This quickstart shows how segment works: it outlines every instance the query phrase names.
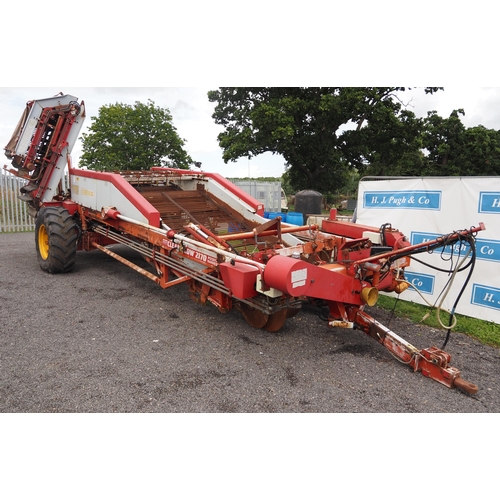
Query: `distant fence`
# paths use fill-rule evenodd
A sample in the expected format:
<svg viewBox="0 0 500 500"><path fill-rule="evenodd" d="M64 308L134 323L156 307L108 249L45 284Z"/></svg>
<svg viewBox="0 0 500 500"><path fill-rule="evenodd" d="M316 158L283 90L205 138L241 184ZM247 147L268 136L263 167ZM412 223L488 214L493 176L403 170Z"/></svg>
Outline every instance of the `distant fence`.
<svg viewBox="0 0 500 500"><path fill-rule="evenodd" d="M20 192L20 188L25 185L27 181L16 177L0 169L0 233L9 232L19 232L34 231L35 225L34 219L28 215L27 203L17 199Z"/></svg>
<svg viewBox="0 0 500 500"><path fill-rule="evenodd" d="M252 196L259 202L263 204L265 211L280 212L282 208L281 201L281 182L277 181L276 182L268 181L254 181L229 178L232 183L239 187Z"/></svg>

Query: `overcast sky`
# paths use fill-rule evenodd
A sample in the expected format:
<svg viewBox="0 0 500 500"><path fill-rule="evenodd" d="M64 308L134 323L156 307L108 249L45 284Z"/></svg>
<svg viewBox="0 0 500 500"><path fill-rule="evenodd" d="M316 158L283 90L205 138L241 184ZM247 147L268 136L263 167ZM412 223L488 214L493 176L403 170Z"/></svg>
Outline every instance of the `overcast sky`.
<svg viewBox="0 0 500 500"><path fill-rule="evenodd" d="M150 98L158 106L169 109L173 117L173 122L179 134L186 142L185 146L193 160L202 162L202 170L209 172L216 172L228 177L240 177L281 176L284 171L284 161L281 156L268 153L252 159L243 159L225 164L222 159L222 151L218 145L217 136L223 128L216 125L211 117L214 105L208 101L207 91L218 87L32 87L0 87L0 147L4 148L11 136L28 100L50 97L60 92L70 94L85 102L87 117L82 131L86 131L92 122L91 117L97 117L100 106L119 102L133 105L135 101L146 102ZM500 130L500 87L445 87L445 91L440 91L433 96L426 95L420 87L403 93L402 98L418 116L425 116L428 111L435 110L443 117L447 117L454 109L463 108L465 112L462 122L469 127L481 124L488 128ZM78 162L81 151L81 140L77 141L72 156L74 165L78 167ZM2 166L8 162L2 153Z"/></svg>

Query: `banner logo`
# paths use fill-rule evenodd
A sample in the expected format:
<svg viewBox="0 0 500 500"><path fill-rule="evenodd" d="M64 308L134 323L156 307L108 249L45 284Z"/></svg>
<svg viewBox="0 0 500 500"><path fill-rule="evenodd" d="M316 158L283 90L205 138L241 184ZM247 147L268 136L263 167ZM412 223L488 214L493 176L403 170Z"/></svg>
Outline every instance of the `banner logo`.
<svg viewBox="0 0 500 500"><path fill-rule="evenodd" d="M405 271L405 277L407 281L413 285L413 286L408 289L409 290L415 291L415 288L422 293L429 294L433 294L434 290L435 276L426 274L417 273L409 272Z"/></svg>
<svg viewBox="0 0 500 500"><path fill-rule="evenodd" d="M463 241L455 241L452 245L448 245L435 251L442 252L448 254L454 253L456 255L460 255L464 256L469 250L470 246L467 242ZM442 234L434 233L416 232L412 232L410 238L412 246L434 240L443 236Z"/></svg>
<svg viewBox="0 0 500 500"><path fill-rule="evenodd" d="M476 305L495 309L500 310L500 289L486 286L478 284L473 284L471 303Z"/></svg>
<svg viewBox="0 0 500 500"><path fill-rule="evenodd" d="M496 240L489 240L477 239L476 242L477 255L477 259L493 261L500 262L500 241Z"/></svg>
<svg viewBox="0 0 500 500"><path fill-rule="evenodd" d="M363 207L368 208L399 209L428 210L432 210L437 211L441 210L441 205L442 191L415 190L408 191L366 191L363 195Z"/></svg>
<svg viewBox="0 0 500 500"><path fill-rule="evenodd" d="M483 260L496 262L500 262L500 241L496 240L476 239L476 258L479 260ZM464 241L456 241L453 245L449 245L437 251L447 254L452 254L459 256L465 256L469 250L470 246L468 242ZM435 233L412 232L410 237L412 246L413 245L424 243L438 238L444 235Z"/></svg>
<svg viewBox="0 0 500 500"><path fill-rule="evenodd" d="M489 213L500 214L500 192L479 192L479 205L478 209L479 213Z"/></svg>

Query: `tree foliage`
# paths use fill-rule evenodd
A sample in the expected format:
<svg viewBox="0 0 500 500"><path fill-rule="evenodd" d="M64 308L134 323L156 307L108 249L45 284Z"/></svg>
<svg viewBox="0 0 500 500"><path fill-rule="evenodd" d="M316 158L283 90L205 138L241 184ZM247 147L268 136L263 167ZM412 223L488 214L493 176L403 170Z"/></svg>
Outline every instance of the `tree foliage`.
<svg viewBox="0 0 500 500"><path fill-rule="evenodd" d="M481 125L469 128L465 127L461 121L460 116L465 114L463 109L453 110L448 118L441 117L434 111L428 113L427 117L424 121L423 146L427 152L427 163L424 171L425 175L458 176L493 176L500 175L500 131L488 129Z"/></svg>
<svg viewBox="0 0 500 500"><path fill-rule="evenodd" d="M347 183L353 168L362 173L370 169L386 171L396 165L412 165L421 163L422 155L420 151L422 122L411 112L406 110L397 95L404 91L405 87L297 87L289 88L259 87L232 88L227 87L208 92L209 101L217 103L212 118L226 129L218 136L225 162L234 161L241 157L251 157L267 151L284 156L287 166L287 172L291 185L296 189L316 189L322 192L333 191ZM435 93L439 88L429 86L424 92Z"/></svg>
<svg viewBox="0 0 500 500"><path fill-rule="evenodd" d="M184 149L184 141L179 136L172 122L172 117L169 110L155 106L154 101L148 100L147 104L136 102L134 106L119 103L100 107L98 118L92 117L92 124L88 133L82 133L83 151L79 165L95 170L111 171L118 170L137 170L148 169L154 166L170 166L178 168L188 168L192 161Z"/></svg>

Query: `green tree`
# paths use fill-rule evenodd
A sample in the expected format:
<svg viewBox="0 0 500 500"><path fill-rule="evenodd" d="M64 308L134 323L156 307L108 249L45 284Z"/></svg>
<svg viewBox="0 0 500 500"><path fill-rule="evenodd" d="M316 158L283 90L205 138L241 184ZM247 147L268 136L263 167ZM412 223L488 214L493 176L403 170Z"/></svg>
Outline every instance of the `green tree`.
<svg viewBox="0 0 500 500"><path fill-rule="evenodd" d="M453 110L448 119L438 115L436 111L428 112L427 117L424 122L423 141L423 146L427 152L427 166L424 172L425 175L436 175L447 176L460 175L460 165L456 163L459 153L464 147L465 143L464 133L466 129L461 120L459 115L464 115L464 109Z"/></svg>
<svg viewBox="0 0 500 500"><path fill-rule="evenodd" d="M459 117L465 114L463 109L453 110L448 118L441 118L435 111L429 112L424 124L423 141L423 146L427 151L426 161L427 165L424 170L424 175L455 176L494 176L500 174L500 131L488 129L481 125L474 127L466 128Z"/></svg>
<svg viewBox="0 0 500 500"><path fill-rule="evenodd" d="M298 87L288 88L260 87L226 88L207 92L209 101L217 103L212 118L226 129L218 136L225 163L242 157L254 156L267 151L281 155L285 158L289 180L294 189L315 189L321 192L335 191L350 180L350 172L355 169L362 174L372 162L381 166L391 164L405 155L404 162L421 161L418 138L420 123L411 112L400 113L404 104L396 97L406 88L402 87ZM431 93L438 91L437 87L428 87L424 92ZM399 139L394 140L394 131Z"/></svg>
<svg viewBox="0 0 500 500"><path fill-rule="evenodd" d="M404 176L421 175L425 162L425 158L422 147L423 120L416 117L413 112L403 109L397 115L387 107L375 110L368 125L358 130L345 132L345 140L349 145L350 161L363 176Z"/></svg>
<svg viewBox="0 0 500 500"><path fill-rule="evenodd" d="M148 169L154 166L169 166L179 168L188 168L192 160L183 148L185 143L179 136L172 122L172 117L169 110L155 106L154 101L148 100L147 104L136 102L134 106L119 103L100 107L98 118L92 117L92 124L89 129L89 133L82 133L83 151L79 165L90 169L106 171L125 170L137 170Z"/></svg>
<svg viewBox="0 0 500 500"><path fill-rule="evenodd" d="M461 168L461 175L475 176L496 176L500 175L500 131L489 129L481 125L475 127L467 128L465 132L465 148L462 149L458 158Z"/></svg>

